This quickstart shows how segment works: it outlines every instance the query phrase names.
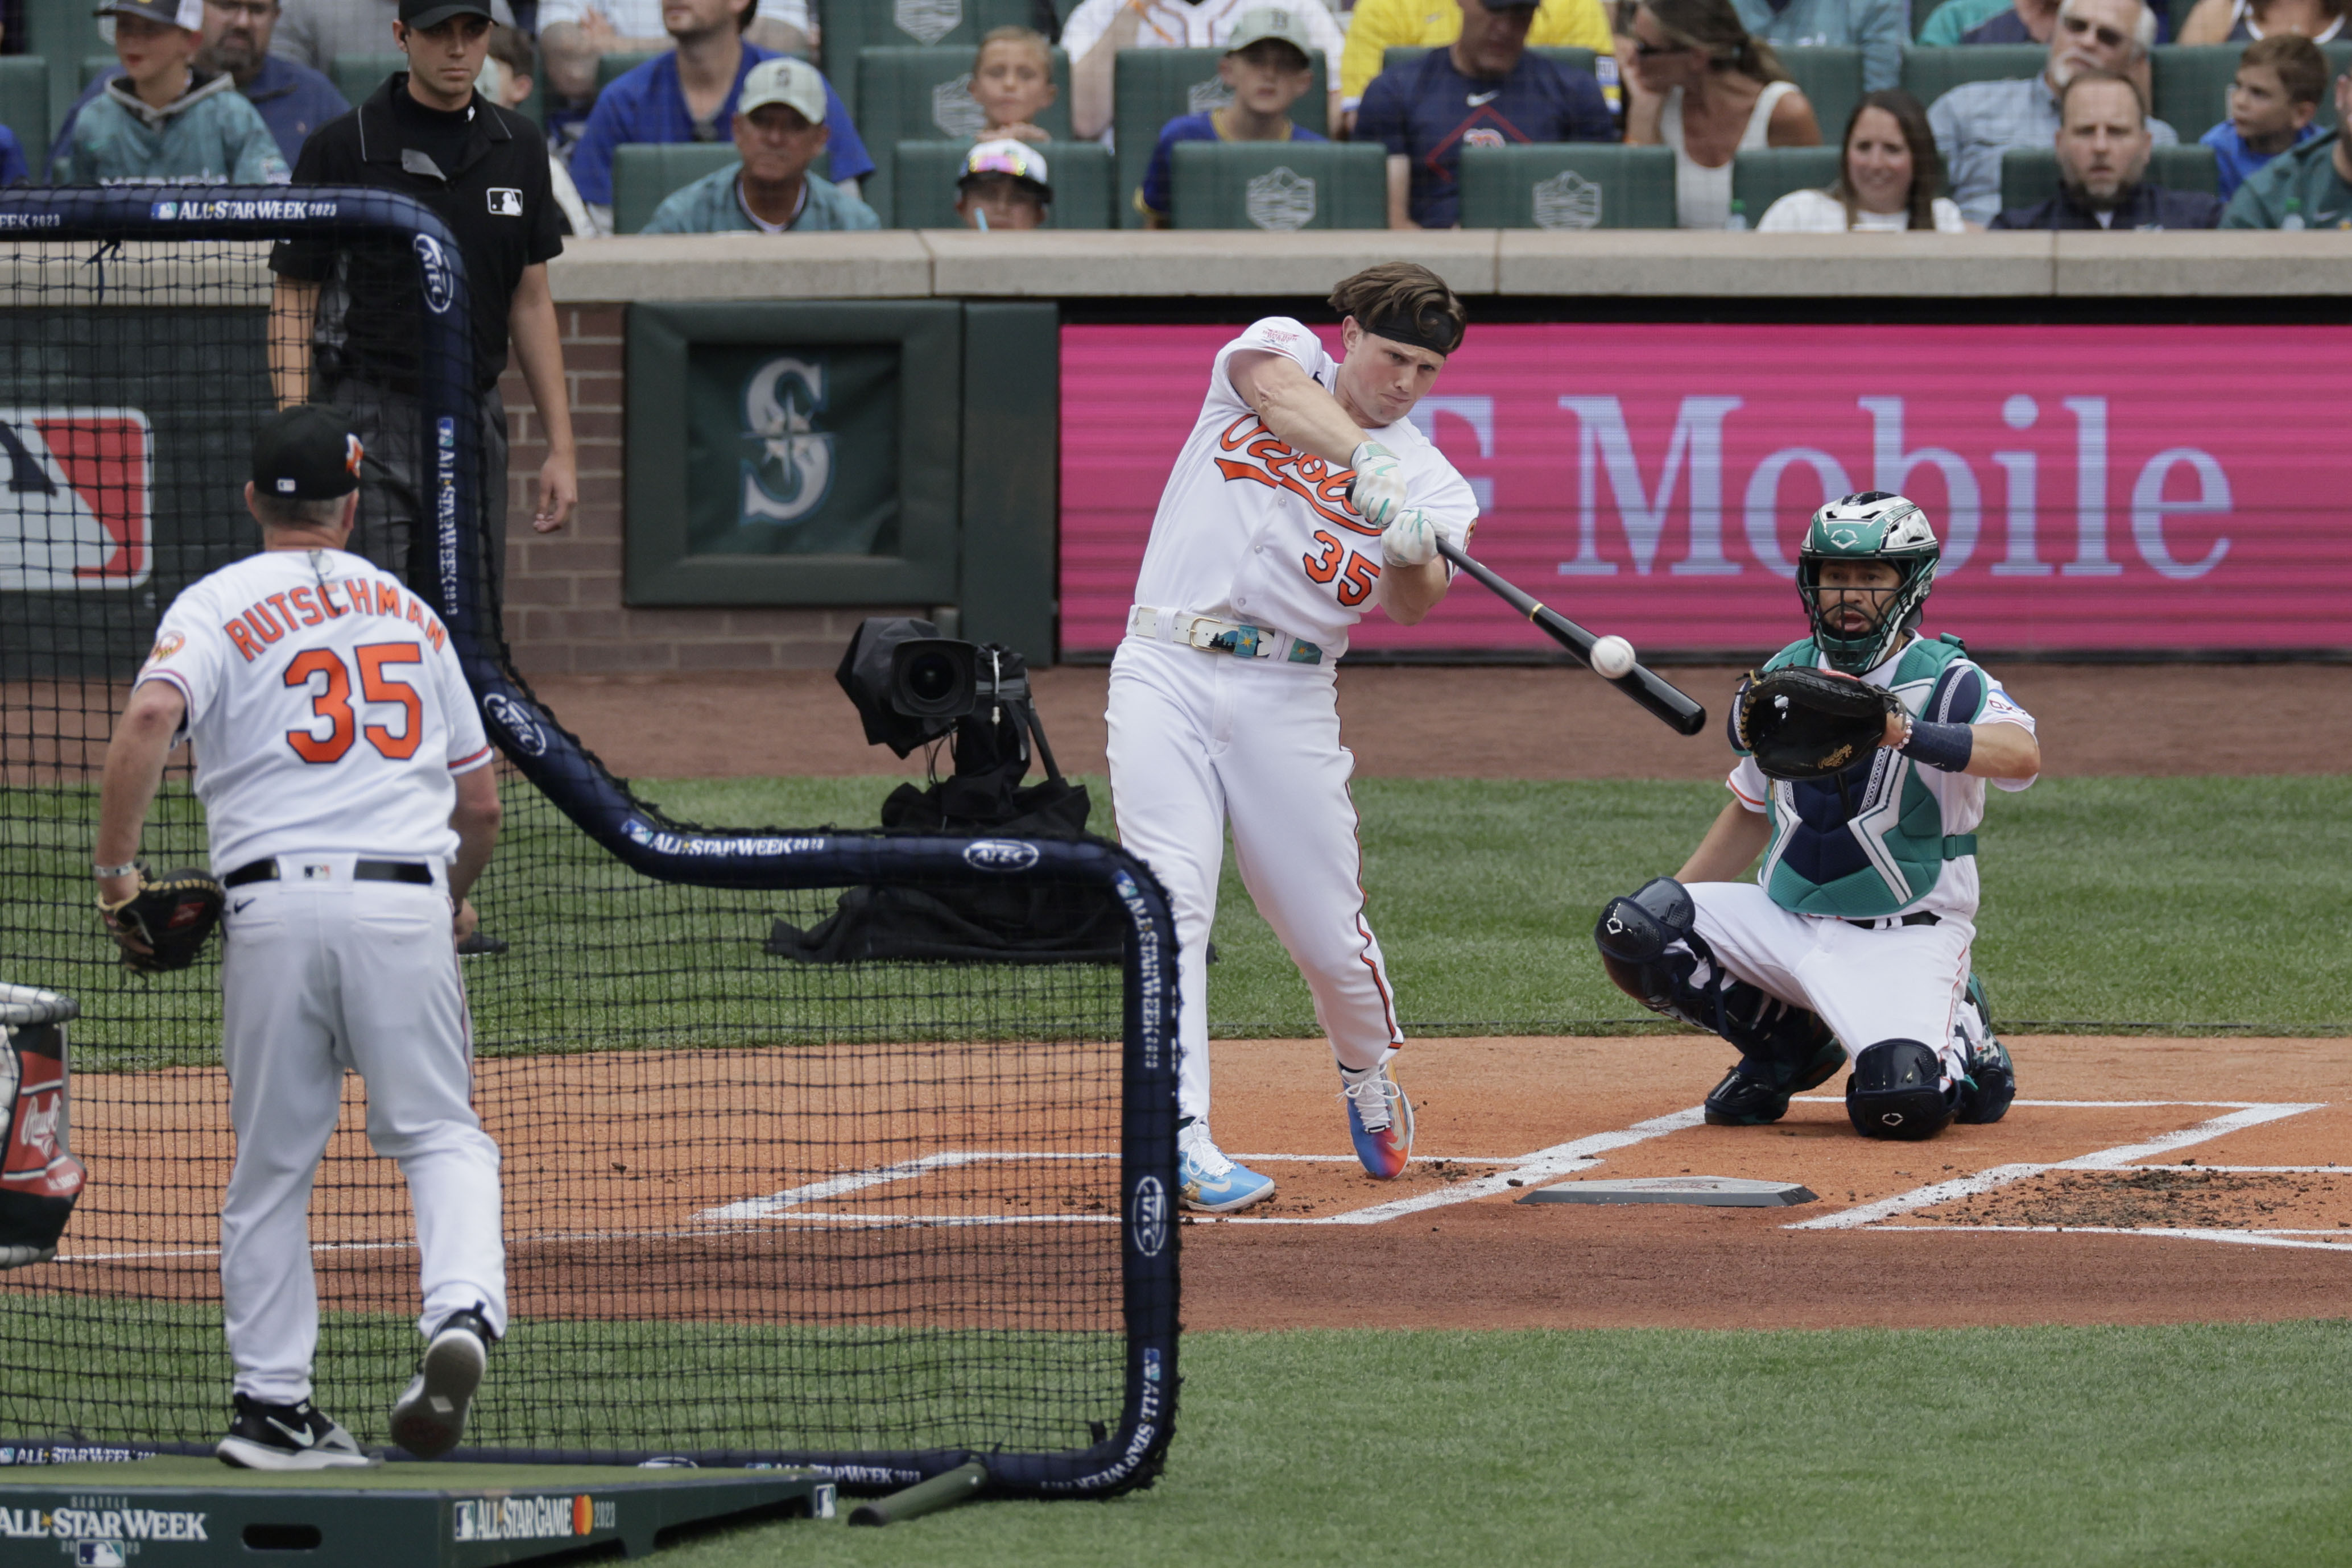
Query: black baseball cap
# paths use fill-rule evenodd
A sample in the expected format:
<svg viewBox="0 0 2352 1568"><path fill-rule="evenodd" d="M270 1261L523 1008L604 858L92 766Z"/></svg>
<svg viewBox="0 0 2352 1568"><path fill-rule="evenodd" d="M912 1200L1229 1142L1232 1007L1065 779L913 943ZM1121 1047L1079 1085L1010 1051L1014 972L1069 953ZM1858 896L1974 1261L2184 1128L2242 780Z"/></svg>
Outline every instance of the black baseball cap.
<svg viewBox="0 0 2352 1568"><path fill-rule="evenodd" d="M496 22L488 0L400 0L398 21L413 28L430 29L453 17L472 15Z"/></svg>
<svg viewBox="0 0 2352 1568"><path fill-rule="evenodd" d="M344 419L319 404L303 404L278 413L262 425L254 441L252 480L257 493L290 500L333 499L358 489L363 447Z"/></svg>

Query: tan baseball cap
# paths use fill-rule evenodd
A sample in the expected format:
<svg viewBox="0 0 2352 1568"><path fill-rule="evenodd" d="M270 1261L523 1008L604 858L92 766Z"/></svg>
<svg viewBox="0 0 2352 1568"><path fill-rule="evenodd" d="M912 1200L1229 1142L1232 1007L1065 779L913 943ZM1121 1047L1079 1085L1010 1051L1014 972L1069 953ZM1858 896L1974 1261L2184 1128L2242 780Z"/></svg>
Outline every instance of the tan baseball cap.
<svg viewBox="0 0 2352 1568"><path fill-rule="evenodd" d="M1262 40L1276 39L1291 44L1312 62L1317 51L1304 19L1293 5L1259 5L1247 8L1238 16L1224 46L1225 53L1237 53Z"/></svg>
<svg viewBox="0 0 2352 1568"><path fill-rule="evenodd" d="M782 104L797 110L812 125L824 123L827 117L827 97L824 78L814 67L796 57L781 57L759 62L745 77L735 111L745 116L770 104Z"/></svg>

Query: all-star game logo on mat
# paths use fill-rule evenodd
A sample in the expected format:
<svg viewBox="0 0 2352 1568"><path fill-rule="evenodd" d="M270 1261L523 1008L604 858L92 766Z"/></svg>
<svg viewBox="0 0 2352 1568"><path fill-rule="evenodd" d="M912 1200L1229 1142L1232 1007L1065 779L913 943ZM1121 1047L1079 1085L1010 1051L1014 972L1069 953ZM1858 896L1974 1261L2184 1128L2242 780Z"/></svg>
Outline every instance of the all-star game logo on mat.
<svg viewBox="0 0 2352 1568"><path fill-rule="evenodd" d="M145 413L133 408L0 408L0 590L41 592L135 586L147 580L152 563L152 431Z"/></svg>

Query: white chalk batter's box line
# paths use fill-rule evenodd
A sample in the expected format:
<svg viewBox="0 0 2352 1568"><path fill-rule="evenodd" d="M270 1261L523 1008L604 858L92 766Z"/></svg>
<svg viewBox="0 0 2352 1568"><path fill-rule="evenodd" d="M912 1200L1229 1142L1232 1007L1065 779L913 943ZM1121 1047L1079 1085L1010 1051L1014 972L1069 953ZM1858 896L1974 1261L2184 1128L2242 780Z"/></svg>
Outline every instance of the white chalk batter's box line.
<svg viewBox="0 0 2352 1568"><path fill-rule="evenodd" d="M2032 1109L2219 1109L2226 1114L2142 1142L2098 1150L2062 1162L2004 1165L1783 1227L1793 1230L1857 1230L1919 1234L1966 1232L2118 1234L2352 1251L2352 1231L2339 1240L2302 1239L2338 1233L2317 1229L1923 1225L1885 1224L1897 1216L1987 1192L2042 1174L2065 1171L2168 1170L2254 1174L2350 1174L2352 1168L2329 1166L2234 1166L2136 1163L2322 1107L2326 1103L2277 1103L2210 1100L2054 1101L2020 1099L2013 1106ZM1117 1152L950 1150L824 1178L769 1195L703 1209L688 1228L534 1233L512 1239L512 1243L709 1237L774 1223L845 1228L950 1228L1004 1225L1108 1225L1118 1223L1118 1214L1003 1214L848 1210L814 1207L866 1189L922 1179L939 1171L984 1163L1116 1162ZM1242 1225L1374 1225L1549 1182L1601 1166L1605 1153L1704 1124L1703 1108L1696 1106L1517 1156L1418 1155L1418 1162L1490 1166L1493 1173L1394 1201L1328 1216L1215 1216L1221 1223ZM215 1248L61 1256L59 1263L216 1255ZM1244 1165L1286 1162L1353 1165L1353 1156L1288 1154L1244 1154L1233 1156ZM413 1243L388 1240L313 1244L313 1252L410 1249ZM1798 1103L1843 1104L1837 1096L1800 1096Z"/></svg>

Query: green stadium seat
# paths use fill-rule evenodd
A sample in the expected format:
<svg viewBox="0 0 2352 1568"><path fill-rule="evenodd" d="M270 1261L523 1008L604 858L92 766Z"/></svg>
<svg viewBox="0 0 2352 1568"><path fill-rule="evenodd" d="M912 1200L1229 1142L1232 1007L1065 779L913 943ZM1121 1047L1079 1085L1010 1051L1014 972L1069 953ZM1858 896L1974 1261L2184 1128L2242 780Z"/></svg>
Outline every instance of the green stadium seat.
<svg viewBox="0 0 2352 1568"><path fill-rule="evenodd" d="M2237 44L2198 47L2166 46L2153 50L2151 113L2171 125L2184 141L2192 141L2227 116L2226 95L2245 46Z"/></svg>
<svg viewBox="0 0 2352 1568"><path fill-rule="evenodd" d="M119 69L120 64L119 57L111 53L86 55L81 61L81 76L74 96L78 99L79 91L102 76ZM71 104L70 99L66 108L70 111Z"/></svg>
<svg viewBox="0 0 2352 1568"><path fill-rule="evenodd" d="M1929 17L1944 0L1910 0L1910 21L1912 36L1916 39L1924 29Z"/></svg>
<svg viewBox="0 0 2352 1568"><path fill-rule="evenodd" d="M1900 84L1927 108L1950 89L1968 82L2030 78L2040 74L2047 64L2048 51L2043 46L1979 45L1944 47L1905 47ZM1824 124L1825 140L1837 134Z"/></svg>
<svg viewBox="0 0 2352 1568"><path fill-rule="evenodd" d="M48 72L48 123L28 137L17 127L31 158L37 141L44 151L89 78L79 74L84 57L95 51L110 51L107 41L99 34L90 0L22 0L23 37L10 38L31 57L45 59Z"/></svg>
<svg viewBox="0 0 2352 1568"><path fill-rule="evenodd" d="M1599 52L1589 48L1563 47L1537 47L1528 51L1549 57L1567 68L1591 73ZM1382 59L1382 74L1411 63L1429 52L1427 47L1411 46L1392 46L1384 50Z"/></svg>
<svg viewBox="0 0 2352 1568"><path fill-rule="evenodd" d="M892 139L870 133L858 95L861 56L866 48L954 47L965 51L964 69L969 69L981 37L999 26L1033 26L1035 14L1030 0L818 0L815 8L822 33L822 65L869 148L892 146Z"/></svg>
<svg viewBox="0 0 2352 1568"><path fill-rule="evenodd" d="M895 208L890 220L897 228L955 228L962 225L954 210L956 183L970 142L903 141L896 145ZM1055 141L1038 148L1047 162L1055 194L1045 225L1051 228L1098 230L1110 227L1114 162L1110 151L1096 142Z"/></svg>
<svg viewBox="0 0 2352 1568"><path fill-rule="evenodd" d="M615 148L613 165L614 233L640 233L662 201L672 193L714 171L740 162L732 141L672 143L623 143Z"/></svg>
<svg viewBox="0 0 2352 1568"><path fill-rule="evenodd" d="M1118 52L1113 68L1118 220L1124 227L1142 227L1142 213L1136 200L1160 131L1169 120L1217 107L1229 98L1218 76L1219 49L1129 48ZM1290 115L1295 122L1320 135L1328 131L1326 61L1319 50L1313 54L1311 88L1294 103ZM1296 148L1294 142L1263 144L1269 147Z"/></svg>
<svg viewBox="0 0 2352 1568"><path fill-rule="evenodd" d="M1842 148L1834 142L1837 133L1823 128L1833 144L1819 147L1771 148L1737 152L1734 160L1733 199L1739 204L1751 227L1758 224L1775 201L1794 191L1829 188L1839 176Z"/></svg>
<svg viewBox="0 0 2352 1568"><path fill-rule="evenodd" d="M1465 147L1460 159L1461 223L1465 229L1501 228L1572 230L1597 228L1673 228L1676 226L1675 158L1669 148L1592 142L1522 144L1500 148Z"/></svg>
<svg viewBox="0 0 2352 1568"><path fill-rule="evenodd" d="M669 51L651 51L603 54L598 57L596 85L599 90L627 72Z"/></svg>
<svg viewBox="0 0 2352 1568"><path fill-rule="evenodd" d="M2001 204L2003 210L2037 204L2059 193L2060 179L2055 151L2051 149L2013 150L2003 154L2001 165ZM2146 178L2152 183L2176 189L2218 193L2218 168L2212 149L2194 144L2154 148Z"/></svg>
<svg viewBox="0 0 2352 1568"><path fill-rule="evenodd" d="M0 57L0 122L15 133L37 180L43 177L38 166L50 139L49 99L50 77L48 63L37 56Z"/></svg>
<svg viewBox="0 0 2352 1568"><path fill-rule="evenodd" d="M1177 144L1171 154L1172 222L1178 229L1384 229L1386 225L1386 152L1374 143L1194 141Z"/></svg>
<svg viewBox="0 0 2352 1568"><path fill-rule="evenodd" d="M409 69L407 56L396 50L342 55L334 59L330 75L341 95L355 107L378 89L389 76Z"/></svg>
<svg viewBox="0 0 2352 1568"><path fill-rule="evenodd" d="M857 56L859 109L854 117L861 139L873 150L932 140L968 141L981 130L984 117L968 90L975 49L963 45L934 47L866 47ZM1058 91L1056 101L1039 117L1039 124L1057 139L1068 139L1071 90L1067 58L1058 48L1053 52L1053 74ZM891 161L877 156L877 170L863 183L863 194L879 214L892 212Z"/></svg>
<svg viewBox="0 0 2352 1568"><path fill-rule="evenodd" d="M2320 47L2328 62L2329 90L2323 93L2315 123L2319 125L2324 132L2335 130L2338 122L2334 105L2332 83L2352 68L2352 39L2340 39Z"/></svg>
<svg viewBox="0 0 2352 1568"><path fill-rule="evenodd" d="M1823 141L1839 144L1845 127L1863 94L1863 51L1853 47L1807 46L1779 48L1776 53L1786 71L1812 106Z"/></svg>

